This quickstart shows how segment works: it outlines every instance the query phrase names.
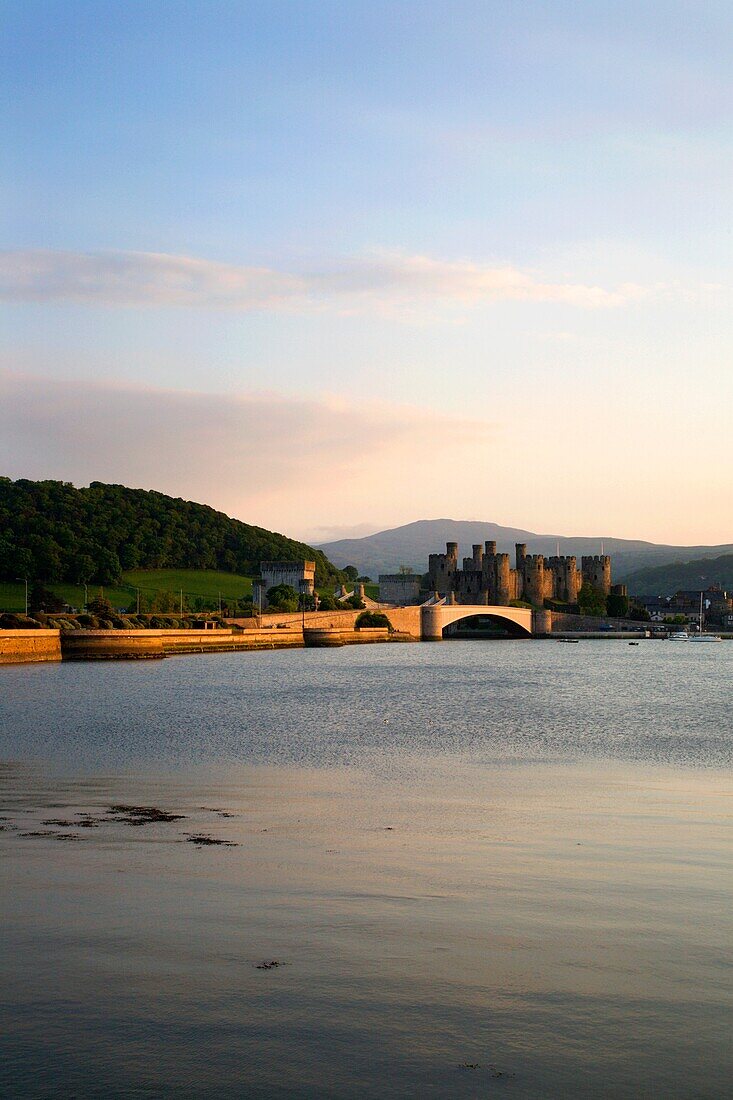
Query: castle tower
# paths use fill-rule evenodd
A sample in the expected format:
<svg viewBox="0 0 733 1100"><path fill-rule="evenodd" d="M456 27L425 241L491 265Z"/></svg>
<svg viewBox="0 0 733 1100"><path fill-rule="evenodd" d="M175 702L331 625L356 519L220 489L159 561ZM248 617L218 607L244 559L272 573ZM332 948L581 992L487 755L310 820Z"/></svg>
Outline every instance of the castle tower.
<svg viewBox="0 0 733 1100"><path fill-rule="evenodd" d="M494 599L497 605L508 605L511 598L516 598L511 589L511 581L510 558L508 553L503 553L495 555L496 569L496 577Z"/></svg>
<svg viewBox="0 0 733 1100"><path fill-rule="evenodd" d="M463 568L465 572L481 572L483 560L483 548L482 544L474 544L472 547L472 557L464 557L463 562Z"/></svg>
<svg viewBox="0 0 733 1100"><path fill-rule="evenodd" d="M524 571L524 563L527 556L527 549L526 544L517 543L515 546L515 554L516 568L518 572L523 573Z"/></svg>
<svg viewBox="0 0 733 1100"><path fill-rule="evenodd" d="M611 590L611 559L609 555L597 555L593 556L583 556L582 561L582 580L589 583L605 595L609 595Z"/></svg>
<svg viewBox="0 0 733 1100"><path fill-rule="evenodd" d="M545 568L543 554L524 556L523 567L523 595L526 600L541 607L545 597Z"/></svg>
<svg viewBox="0 0 733 1100"><path fill-rule="evenodd" d="M454 591L458 566L458 544L454 542L447 542L445 554L430 554L428 571L430 576L430 587L442 595L446 595Z"/></svg>
<svg viewBox="0 0 733 1100"><path fill-rule="evenodd" d="M573 603L577 602L577 598L580 587L580 575L577 569L577 559L573 556L557 556L549 559L549 566L552 574L553 584L553 593L554 597L565 602Z"/></svg>

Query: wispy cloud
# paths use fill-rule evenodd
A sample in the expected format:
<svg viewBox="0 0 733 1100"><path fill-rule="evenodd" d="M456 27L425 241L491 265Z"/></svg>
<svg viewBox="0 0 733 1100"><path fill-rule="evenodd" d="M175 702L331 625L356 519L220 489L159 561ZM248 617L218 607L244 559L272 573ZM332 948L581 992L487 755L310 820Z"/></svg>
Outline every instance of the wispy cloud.
<svg viewBox="0 0 733 1100"><path fill-rule="evenodd" d="M324 515L337 514L358 498L364 508L379 495L412 503L418 486L429 497L432 467L436 475L456 461L493 451L497 432L492 424L407 406L357 403L330 396L306 398L259 393L239 395L199 393L76 381L57 381L0 369L0 472L6 476L63 479L82 484L95 479L151 488L207 503L252 522L275 527L286 518L291 529L314 531Z"/></svg>
<svg viewBox="0 0 733 1100"><path fill-rule="evenodd" d="M17 250L0 253L0 298L13 301L39 302L66 301L113 306L181 307L245 312L334 310L341 311L406 311L439 306L469 308L505 301L564 304L584 308L613 307L643 297L652 290L629 282L613 288L552 280L510 265L494 265L383 251L306 272L283 271L271 268L226 264L193 257L143 252L82 252L39 250Z"/></svg>

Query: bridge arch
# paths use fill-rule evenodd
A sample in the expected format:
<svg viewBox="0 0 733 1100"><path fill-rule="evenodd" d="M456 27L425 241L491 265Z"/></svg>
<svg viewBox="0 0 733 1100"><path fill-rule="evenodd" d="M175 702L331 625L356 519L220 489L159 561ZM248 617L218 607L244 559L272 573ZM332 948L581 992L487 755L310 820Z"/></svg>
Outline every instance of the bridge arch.
<svg viewBox="0 0 733 1100"><path fill-rule="evenodd" d="M421 609L421 632L423 640L442 640L444 628L463 619L479 616L489 617L498 622L506 625L515 636L530 637L533 632L533 614L531 609L496 605L458 605L438 604L436 605L424 605Z"/></svg>

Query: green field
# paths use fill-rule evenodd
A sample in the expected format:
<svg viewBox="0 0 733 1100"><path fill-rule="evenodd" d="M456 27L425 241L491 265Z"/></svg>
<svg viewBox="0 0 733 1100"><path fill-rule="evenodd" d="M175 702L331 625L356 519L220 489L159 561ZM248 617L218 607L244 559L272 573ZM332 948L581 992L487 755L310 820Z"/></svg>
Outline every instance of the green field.
<svg viewBox="0 0 733 1100"><path fill-rule="evenodd" d="M180 592L191 601L199 597L207 600L213 610L217 607L219 593L223 599L238 598L251 595L251 579L240 575L216 571L196 570L137 570L124 573L122 584L104 587L104 594L115 608L128 608L135 599L135 589L140 588L141 592L151 596L157 592L171 592L178 596ZM22 612L25 606L25 587L23 582L0 582L0 610ZM50 584L46 586L72 607L82 608L84 602L84 587L67 584ZM100 585L89 584L88 589L89 600L98 594Z"/></svg>

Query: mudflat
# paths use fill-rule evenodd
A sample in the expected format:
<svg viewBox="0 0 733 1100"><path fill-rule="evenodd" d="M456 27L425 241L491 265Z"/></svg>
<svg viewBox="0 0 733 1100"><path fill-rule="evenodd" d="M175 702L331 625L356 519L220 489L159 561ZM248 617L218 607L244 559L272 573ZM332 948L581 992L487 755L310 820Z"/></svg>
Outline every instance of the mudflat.
<svg viewBox="0 0 733 1100"><path fill-rule="evenodd" d="M305 1096L719 1097L730 1080L730 900L728 647L676 647L652 641L633 648L600 641L565 647L539 642L475 642L234 654L157 663L25 666L4 670L0 714L0 868L2 887L0 1090L11 1096Z"/></svg>

